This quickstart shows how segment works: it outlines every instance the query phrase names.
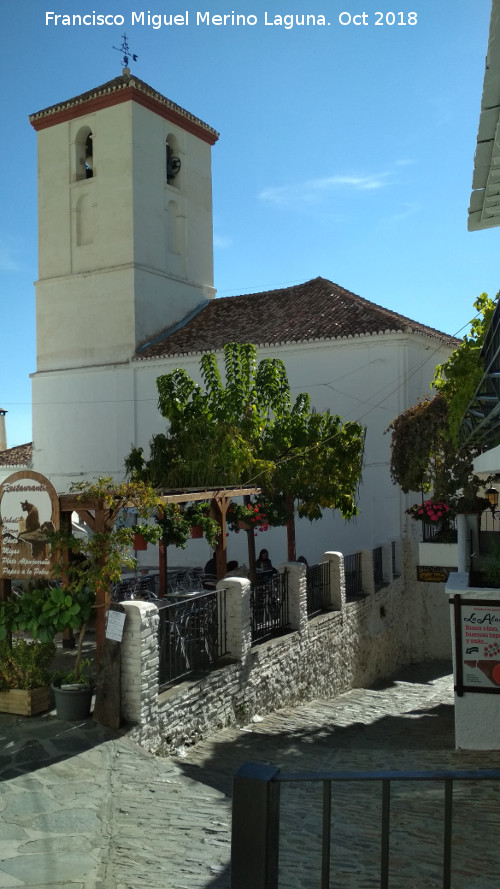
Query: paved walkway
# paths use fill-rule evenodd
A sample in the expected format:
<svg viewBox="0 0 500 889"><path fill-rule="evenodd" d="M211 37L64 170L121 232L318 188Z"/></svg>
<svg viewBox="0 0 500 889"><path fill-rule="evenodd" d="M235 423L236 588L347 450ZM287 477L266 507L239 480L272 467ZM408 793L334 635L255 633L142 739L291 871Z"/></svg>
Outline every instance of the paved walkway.
<svg viewBox="0 0 500 889"><path fill-rule="evenodd" d="M0 714L0 889L56 887L68 889L229 889L231 778L244 761L269 762L288 770L500 768L500 754L457 752L453 746L452 680L447 663L400 670L396 678L375 689L352 691L332 701L321 700L282 710L242 729L231 727L175 757L165 758L150 755L132 743L126 734L114 735L89 721L80 725L60 722L53 715L27 720ZM400 873L391 883L391 889L430 889L438 886L442 826L436 815L443 792L433 785L424 790L401 785L392 802L395 832L390 854ZM458 863L452 889L495 889L499 883L500 788L498 784L485 789L472 784L458 792L455 859ZM375 823L379 804L374 785L363 799L352 785L341 785L334 799L340 805L334 821L336 889L374 889L378 885L371 860L378 855ZM296 785L283 791L283 872L279 889L316 889L319 799L310 787Z"/></svg>

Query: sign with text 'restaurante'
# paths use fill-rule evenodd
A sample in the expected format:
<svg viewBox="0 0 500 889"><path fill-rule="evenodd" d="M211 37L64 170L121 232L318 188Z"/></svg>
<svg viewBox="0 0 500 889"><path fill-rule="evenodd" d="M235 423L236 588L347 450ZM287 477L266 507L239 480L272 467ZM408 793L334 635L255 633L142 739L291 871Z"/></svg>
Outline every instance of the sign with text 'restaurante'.
<svg viewBox="0 0 500 889"><path fill-rule="evenodd" d="M50 482L40 474L27 469L11 474L0 486L0 577L23 580L50 576L51 558L48 536L52 532L59 529L59 503L56 491Z"/></svg>

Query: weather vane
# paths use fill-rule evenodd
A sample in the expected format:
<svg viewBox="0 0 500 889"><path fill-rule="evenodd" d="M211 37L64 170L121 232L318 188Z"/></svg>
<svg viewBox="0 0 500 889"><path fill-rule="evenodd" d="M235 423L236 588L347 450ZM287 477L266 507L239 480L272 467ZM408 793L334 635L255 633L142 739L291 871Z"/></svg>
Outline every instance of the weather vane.
<svg viewBox="0 0 500 889"><path fill-rule="evenodd" d="M122 36L123 40L121 47L112 47L115 49L123 53L123 63L125 68L129 68L128 67L130 56L135 63L139 57L135 54L131 54L130 51L127 40L127 36L125 32Z"/></svg>

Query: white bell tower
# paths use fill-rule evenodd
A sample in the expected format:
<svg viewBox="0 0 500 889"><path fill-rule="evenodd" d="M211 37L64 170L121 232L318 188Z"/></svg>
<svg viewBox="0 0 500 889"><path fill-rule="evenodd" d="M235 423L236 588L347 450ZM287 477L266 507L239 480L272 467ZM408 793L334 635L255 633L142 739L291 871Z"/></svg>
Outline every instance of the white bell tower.
<svg viewBox="0 0 500 889"><path fill-rule="evenodd" d="M29 116L38 136L39 279L36 285L37 371L42 372L127 362L138 348L161 332L187 319L214 296L211 173L211 147L219 137L216 131L151 88L125 68L121 76L88 92Z"/></svg>

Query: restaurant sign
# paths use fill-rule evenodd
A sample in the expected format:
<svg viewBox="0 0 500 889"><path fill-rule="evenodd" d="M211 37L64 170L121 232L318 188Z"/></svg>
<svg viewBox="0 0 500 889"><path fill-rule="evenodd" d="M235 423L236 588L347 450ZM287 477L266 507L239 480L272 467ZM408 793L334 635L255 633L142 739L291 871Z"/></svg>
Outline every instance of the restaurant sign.
<svg viewBox="0 0 500 889"><path fill-rule="evenodd" d="M417 566L417 581L431 583L446 583L448 579L451 569L449 568L438 566Z"/></svg>
<svg viewBox="0 0 500 889"><path fill-rule="evenodd" d="M23 580L49 576L51 571L51 557L48 535L59 528L59 502L57 494L51 483L41 474L28 470L23 470L10 475L0 486L0 577L5 578Z"/></svg>
<svg viewBox="0 0 500 889"><path fill-rule="evenodd" d="M453 604L454 614L456 667L456 692L460 696L465 692L500 693L500 600L486 599L465 599L458 595L449 601Z"/></svg>

